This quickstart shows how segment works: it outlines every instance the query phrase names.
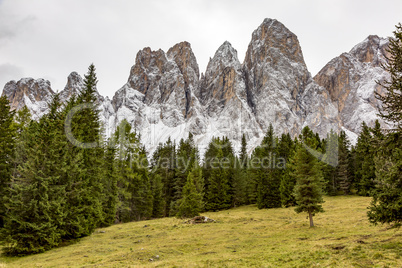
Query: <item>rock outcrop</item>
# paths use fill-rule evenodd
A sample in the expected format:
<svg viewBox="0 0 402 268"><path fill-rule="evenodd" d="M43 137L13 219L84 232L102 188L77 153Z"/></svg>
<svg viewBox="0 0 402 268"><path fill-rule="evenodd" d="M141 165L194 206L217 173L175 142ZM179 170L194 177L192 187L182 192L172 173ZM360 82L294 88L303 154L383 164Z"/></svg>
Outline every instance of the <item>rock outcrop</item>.
<svg viewBox="0 0 402 268"><path fill-rule="evenodd" d="M11 109L19 110L26 106L28 107L31 113L33 119L37 120L44 114L47 112L48 103L54 93L48 80L40 79L27 78L23 78L18 81L19 82L13 81L8 82L4 87L2 95L6 95L10 102Z"/></svg>
<svg viewBox="0 0 402 268"><path fill-rule="evenodd" d="M390 78L389 74L381 68L381 64L386 62L388 39L381 38L377 36L370 36L357 45L348 53L344 53L330 61L314 78L317 83L328 90L332 102L337 103L339 114L342 122L342 126L351 131L357 133L360 131L361 124L364 120L369 126L373 125L375 120L378 119L377 113L382 104L375 98L375 91L383 95L383 88L375 82ZM381 119L379 119L383 126L387 126Z"/></svg>
<svg viewBox="0 0 402 268"><path fill-rule="evenodd" d="M196 95L203 107L204 113L207 116L211 126L211 131L217 136L225 135L231 139L239 141L244 133L248 139L255 137L259 138L262 133L260 126L256 122L253 112L247 101L247 96L245 78L242 66L239 61L237 55L237 51L233 48L229 42L224 42L219 48L212 59L209 62L205 74L201 79L200 83L196 92Z"/></svg>
<svg viewBox="0 0 402 268"><path fill-rule="evenodd" d="M267 129L269 124L272 124L277 132L288 132L296 136L305 125L309 125L323 136L332 128L337 129L339 124L339 120L332 104L325 89L316 85L307 69L297 37L282 24L276 20L266 19L253 34L246 55L244 65L248 102L254 113L257 121L263 131Z"/></svg>
<svg viewBox="0 0 402 268"><path fill-rule="evenodd" d="M196 58L188 42L182 42L175 45L166 52L160 49L156 51L146 48L138 52L127 81L114 95L112 99L104 98L97 93L101 119L104 123L107 136L111 135L122 120L126 119L141 135L142 141L150 152L160 143L170 138L177 141L192 132L202 154L213 136L228 136L238 150L241 138L244 133L251 149L259 144L269 125L273 124L276 135L288 131L292 136L299 134L303 126L308 126L323 137L332 129L336 131L342 129L346 130L349 135L355 137L363 120L370 125L377 118L376 114L381 104L374 98L374 91L382 93L382 89L374 81L386 79L389 75L379 67L386 59L387 40L374 36L370 36L351 50L332 60L313 78L307 68L297 36L277 20L265 19L261 25L254 31L243 64L239 60L236 51L229 42L224 42L210 60L204 74L200 74ZM13 109L21 109L25 104L30 109L34 119L38 119L48 109L46 104L54 93L50 86L50 82L42 79L25 78L17 82L13 81L6 84L3 92L9 99ZM69 76L64 90L60 93L62 101L66 102L73 94L79 94L83 87L83 79L74 71Z"/></svg>

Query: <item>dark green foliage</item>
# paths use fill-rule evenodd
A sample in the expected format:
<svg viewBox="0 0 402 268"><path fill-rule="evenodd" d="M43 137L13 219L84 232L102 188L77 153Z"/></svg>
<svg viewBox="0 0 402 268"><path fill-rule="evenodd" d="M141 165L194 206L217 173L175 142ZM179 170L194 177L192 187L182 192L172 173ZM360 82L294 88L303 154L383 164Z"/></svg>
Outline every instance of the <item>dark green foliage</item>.
<svg viewBox="0 0 402 268"><path fill-rule="evenodd" d="M71 125L71 133L65 133L69 136L68 152L64 161L68 164L64 179L66 184L66 195L67 199L66 206L67 215L66 220L66 238L77 238L91 234L96 228L105 222L104 217L104 211L102 205L102 191L103 187L102 183L104 150L101 146L101 140L99 112L96 106L96 86L97 80L95 72L95 67L91 63L85 76L84 83L84 87L77 99L72 98L66 106L65 112L68 119L66 123ZM74 107L78 107L78 110L69 110Z"/></svg>
<svg viewBox="0 0 402 268"><path fill-rule="evenodd" d="M327 194L332 195L336 195L339 187L338 178L336 171L337 167L339 164L339 137L332 129L327 135L325 142L324 140L325 146L325 153L322 160L322 167L325 184L324 188Z"/></svg>
<svg viewBox="0 0 402 268"><path fill-rule="evenodd" d="M340 189L345 195L350 193L351 182L352 182L350 171L351 154L349 149L350 145L350 143L344 131L341 131L339 137L338 164L336 168L336 174L337 180L339 183L339 187Z"/></svg>
<svg viewBox="0 0 402 268"><path fill-rule="evenodd" d="M159 144L154 153L151 162L152 174L158 175L162 178L164 202L165 206L164 211L164 216L168 216L170 211L171 203L173 199L175 179L176 170L175 172L176 162L176 147L169 137L169 140L164 144Z"/></svg>
<svg viewBox="0 0 402 268"><path fill-rule="evenodd" d="M158 218L163 217L164 214L165 202L163 195L163 185L161 176L157 174L155 174L152 179L151 188L152 188L153 198L152 214L152 218Z"/></svg>
<svg viewBox="0 0 402 268"><path fill-rule="evenodd" d="M246 168L248 166L248 162L247 145L247 141L244 133L242 136L241 144L241 148L239 157L240 165L241 168Z"/></svg>
<svg viewBox="0 0 402 268"><path fill-rule="evenodd" d="M370 222L374 224L389 224L394 227L400 227L402 224L402 196L401 192L402 186L402 134L398 132L388 134L382 145L382 149L378 154L375 160L376 174L376 186L372 192L373 199L369 208L368 215Z"/></svg>
<svg viewBox="0 0 402 268"><path fill-rule="evenodd" d="M280 162L281 158L278 157L277 138L274 134L272 125L270 124L269 128L260 146L255 149L252 155L251 160L252 170L257 181L257 204L258 208L270 208L281 207L280 186Z"/></svg>
<svg viewBox="0 0 402 268"><path fill-rule="evenodd" d="M295 144L291 138L289 134L282 134L278 146L278 151L279 157L283 158L286 162L285 168L279 170L280 174L280 188L279 186L281 202L284 207L295 206L296 202L294 195L294 187L296 183L296 179L291 175L291 168L288 164L293 156L295 151Z"/></svg>
<svg viewBox="0 0 402 268"><path fill-rule="evenodd" d="M188 175L191 169L198 160L198 150L194 143L193 137L191 132L186 140L181 139L177 150L175 160L176 158L175 164L176 162L175 171L175 175L173 184L174 186L172 194L172 202L170 206L171 208L170 215L176 215L177 211L177 201L182 198L182 191L185 184L187 180Z"/></svg>
<svg viewBox="0 0 402 268"><path fill-rule="evenodd" d="M116 166L116 148L110 144L106 145L104 158L103 171L104 171L102 183L103 185L102 193L103 193L102 199L102 203L104 214L103 223L102 221L101 226L108 226L114 223L116 219L116 214L118 202L118 189L117 182L118 176Z"/></svg>
<svg viewBox="0 0 402 268"><path fill-rule="evenodd" d="M248 168L243 166L242 164L242 160L236 158L237 163L236 164L234 169L233 178L233 206L235 207L250 203L249 202L249 194L248 190L249 184L249 172Z"/></svg>
<svg viewBox="0 0 402 268"><path fill-rule="evenodd" d="M240 153L239 158L235 158L235 163L233 177L233 205L234 207L250 203L250 194L253 195L252 190L250 187L250 182L251 184L250 178L248 162L249 160L247 152L247 143L246 138L244 133L242 136Z"/></svg>
<svg viewBox="0 0 402 268"><path fill-rule="evenodd" d="M4 97L0 97L0 228L4 227L3 226L3 220L6 212L6 208L4 205L5 200L4 200L7 196L7 191L10 185L11 181L11 177L13 165L14 151L16 135L16 127L13 122L13 119L15 112L10 110L9 102L6 96L2 96Z"/></svg>
<svg viewBox="0 0 402 268"><path fill-rule="evenodd" d="M354 165L355 167L355 186L358 192L358 194L366 196L370 195L370 193L374 188L375 171L374 156L374 150L373 146L371 133L369 127L363 121L362 127L355 149Z"/></svg>
<svg viewBox="0 0 402 268"><path fill-rule="evenodd" d="M183 188L182 194L182 198L177 201L178 211L176 215L177 217L182 218L198 216L201 211L202 211L203 207L203 198L202 193L198 191L196 185L194 181L194 176L192 172L189 172L187 180Z"/></svg>
<svg viewBox="0 0 402 268"><path fill-rule="evenodd" d="M50 106L50 112L41 118L39 122L31 122L27 130L24 152L26 159L15 172L12 181L7 200L5 204L7 211L2 237L6 246L3 252L14 255L39 253L58 245L61 241L64 234L66 214L64 207L65 201L65 187L62 182L62 176L66 164L62 161L65 151L59 149L65 147L66 141L63 134L63 122L58 111L60 104L56 94Z"/></svg>
<svg viewBox="0 0 402 268"><path fill-rule="evenodd" d="M391 75L390 80L376 82L386 89L386 94L380 94L376 92L376 98L382 102L382 107L380 110L379 115L385 120L395 125L394 130L402 132L402 24L398 23L394 32L394 37L389 37L389 44L387 50L390 56L387 58L387 62L381 67Z"/></svg>
<svg viewBox="0 0 402 268"><path fill-rule="evenodd" d="M146 158L146 151L141 147L140 138L136 132L132 132L130 124L124 119L120 124L113 136L113 142L117 148L116 151L117 186L118 198L116 220L120 222L126 222L150 218L152 214L152 193L151 184L147 170L148 166L148 162Z"/></svg>
<svg viewBox="0 0 402 268"><path fill-rule="evenodd" d="M286 207L295 206L296 204L296 200L294 194L294 188L296 184L296 178L293 176L291 176L291 169L292 168L288 167L281 177L280 188L280 195L282 206Z"/></svg>
<svg viewBox="0 0 402 268"><path fill-rule="evenodd" d="M321 203L323 203L322 194L322 179L321 167L316 157L311 154L306 148L305 146L307 146L312 149L317 149L318 143L317 139L313 136L312 136L310 131L307 127L303 129L301 140L305 145L300 144L297 147L296 152L291 164L293 169L292 176L296 177L295 195L297 206L295 210L298 213L307 212L310 220L310 227L314 227L313 220L313 216L318 212L322 212L323 210Z"/></svg>
<svg viewBox="0 0 402 268"><path fill-rule="evenodd" d="M377 98L382 101L383 105L379 115L394 126L386 136L383 135L379 127L376 126L372 131L374 138L375 147L377 147L375 162L376 187L372 192L373 196L373 200L369 208L368 216L371 223L376 224L388 224L394 227L400 227L402 224L402 125L402 26L399 22L394 33L394 37L389 39L390 43L388 49L390 56L387 63L382 67L391 74L390 80L380 83L385 88L386 92L384 95L377 94Z"/></svg>
<svg viewBox="0 0 402 268"><path fill-rule="evenodd" d="M233 175L234 157L232 145L227 138L219 139L221 138L213 138L209 145L205 154L203 174L204 174L206 179L205 184L205 202L206 200L205 209L208 210L215 211L229 208L232 206L233 194Z"/></svg>

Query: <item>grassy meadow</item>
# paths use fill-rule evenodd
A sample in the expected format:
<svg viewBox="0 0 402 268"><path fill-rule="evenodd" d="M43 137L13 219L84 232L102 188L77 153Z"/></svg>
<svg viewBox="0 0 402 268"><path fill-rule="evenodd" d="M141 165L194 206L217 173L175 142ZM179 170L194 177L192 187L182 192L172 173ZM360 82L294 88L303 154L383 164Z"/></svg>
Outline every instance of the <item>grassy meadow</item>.
<svg viewBox="0 0 402 268"><path fill-rule="evenodd" d="M8 257L0 256L0 268L17 267L191 267L396 267L402 267L402 230L388 229L384 226L373 226L368 223L366 212L371 198L352 196L341 196L339 197L326 197L324 205L325 212L316 215L314 219L316 227L311 229L305 214L296 214L293 208L268 209L260 210L253 205L240 207L225 211L204 213L204 215L216 220L214 223L191 225L180 219L168 218L114 225L110 227L96 230L94 234L90 236L41 254L22 257Z"/></svg>

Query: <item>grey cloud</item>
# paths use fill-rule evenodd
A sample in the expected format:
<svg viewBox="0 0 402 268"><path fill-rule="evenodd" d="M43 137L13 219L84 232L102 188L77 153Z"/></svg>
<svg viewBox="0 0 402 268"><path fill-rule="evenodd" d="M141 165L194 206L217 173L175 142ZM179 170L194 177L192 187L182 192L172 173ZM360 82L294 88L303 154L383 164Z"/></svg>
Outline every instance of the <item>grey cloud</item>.
<svg viewBox="0 0 402 268"><path fill-rule="evenodd" d="M1 1L0 3L0 45L1 45L13 38L23 31L28 30L33 21L37 20L34 16L30 15L20 18L7 13L6 11L1 9Z"/></svg>

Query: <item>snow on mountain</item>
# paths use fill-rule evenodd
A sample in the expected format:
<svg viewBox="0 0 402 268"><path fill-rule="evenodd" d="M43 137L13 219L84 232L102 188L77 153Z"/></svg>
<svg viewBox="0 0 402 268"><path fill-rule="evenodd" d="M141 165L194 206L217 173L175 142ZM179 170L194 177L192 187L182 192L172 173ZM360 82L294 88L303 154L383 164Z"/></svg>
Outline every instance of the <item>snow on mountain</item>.
<svg viewBox="0 0 402 268"><path fill-rule="evenodd" d="M299 134L302 127L308 125L315 131L324 136L332 127L335 131L339 129L339 119L331 101L326 96L328 95L325 88L320 88L313 80L305 64L301 48L296 35L287 29L282 23L272 19L266 19L252 35L252 39L248 48L244 64L248 101L262 130L265 131L271 123L277 133L288 132L294 135Z"/></svg>
<svg viewBox="0 0 402 268"><path fill-rule="evenodd" d="M362 121L365 121L369 126L373 126L376 119L379 119L383 127L388 127L377 115L381 104L375 97L375 92L382 94L384 89L375 82L389 79L389 74L381 68L381 64L386 62L388 39L381 38L377 36L372 35L351 49L350 53L344 53L330 61L314 78L317 83L328 90L331 100L337 104L340 117L342 122L342 126L354 133L359 133Z"/></svg>
<svg viewBox="0 0 402 268"><path fill-rule="evenodd" d="M40 79L36 80L32 78L22 78L17 82L13 80L7 83L4 87L2 95L6 95L10 102L11 109L19 110L26 106L30 111L34 120L38 119L47 112L47 104L51 99L51 97L54 93L48 80Z"/></svg>
<svg viewBox="0 0 402 268"><path fill-rule="evenodd" d="M370 126L377 117L376 113L381 104L374 98L374 91L381 93L382 89L374 81L387 78L388 74L379 67L385 61L386 49L389 41L375 36L370 36L351 50L332 60L313 78L307 68L297 36L277 20L265 19L261 25L253 32L243 64L238 59L237 52L228 41L224 42L210 60L204 74L200 75L196 58L188 42L182 42L175 45L166 52L160 49L156 51L146 48L138 52L127 81L114 95L111 100L98 94L100 113L107 136L111 135L122 120L126 119L141 135L142 140L151 154L160 142L165 142L169 137L177 142L192 133L202 155L212 137L227 136L231 139L236 150L239 150L241 137L245 135L249 144L249 152L259 144L271 122L277 134L288 132L296 136L305 125L324 136L332 129L336 131L345 130L354 144L362 121L366 121ZM50 86L50 82L40 79L25 78L17 82L11 81L5 85L3 92L9 99L14 109L20 109L26 104L36 120L46 112L46 103L54 93ZM83 81L80 75L74 72L68 76L66 86L60 94L63 101L80 92L83 86Z"/></svg>

